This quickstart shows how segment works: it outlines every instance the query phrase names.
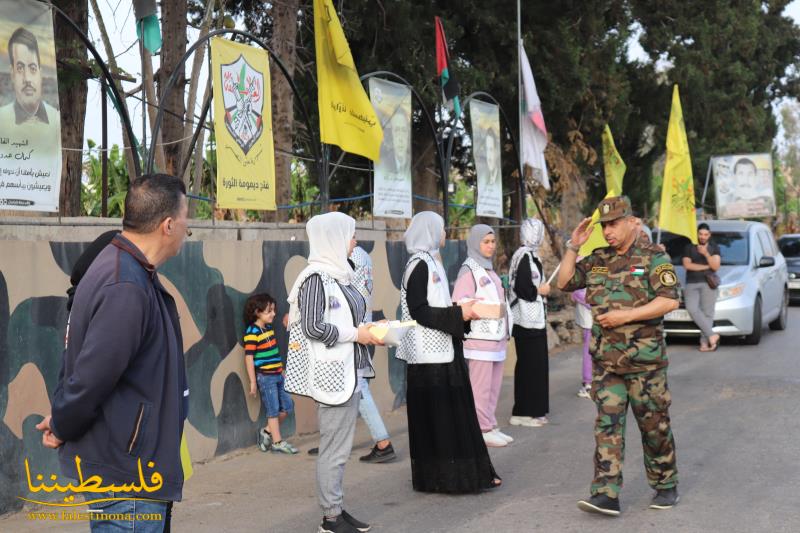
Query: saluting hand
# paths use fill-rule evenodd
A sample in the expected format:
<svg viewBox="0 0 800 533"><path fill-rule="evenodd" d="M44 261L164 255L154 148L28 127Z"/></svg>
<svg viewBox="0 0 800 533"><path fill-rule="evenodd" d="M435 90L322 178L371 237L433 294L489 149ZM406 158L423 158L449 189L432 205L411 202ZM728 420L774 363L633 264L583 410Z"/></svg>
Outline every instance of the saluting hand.
<svg viewBox="0 0 800 533"><path fill-rule="evenodd" d="M572 245L579 247L585 243L589 238L594 228L591 223L592 221L591 216L583 219L577 227L572 231L571 238Z"/></svg>
<svg viewBox="0 0 800 533"><path fill-rule="evenodd" d="M628 314L627 311L621 310L613 310L597 316L597 322L604 328L612 329L625 324L629 322Z"/></svg>

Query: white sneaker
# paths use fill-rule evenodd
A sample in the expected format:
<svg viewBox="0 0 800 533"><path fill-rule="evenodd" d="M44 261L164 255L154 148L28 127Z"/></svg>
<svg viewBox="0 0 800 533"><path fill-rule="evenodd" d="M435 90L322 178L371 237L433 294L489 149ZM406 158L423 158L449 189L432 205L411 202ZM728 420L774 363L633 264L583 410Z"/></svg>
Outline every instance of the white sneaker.
<svg viewBox="0 0 800 533"><path fill-rule="evenodd" d="M582 398L591 399L590 390L591 392L591 385L589 384L583 384L579 389L577 393L577 396Z"/></svg>
<svg viewBox="0 0 800 533"><path fill-rule="evenodd" d="M510 419L510 424L515 426L536 427L540 427L544 424L539 419L535 419L531 417L519 416L512 416Z"/></svg>
<svg viewBox="0 0 800 533"><path fill-rule="evenodd" d="M549 424L549 419L545 416L542 417L534 418L534 421L538 421L541 425L544 425Z"/></svg>
<svg viewBox="0 0 800 533"><path fill-rule="evenodd" d="M505 447L509 443L494 433L494 431L490 431L482 433L485 442L487 447Z"/></svg>
<svg viewBox="0 0 800 533"><path fill-rule="evenodd" d="M502 439L504 440L508 443L510 443L514 441L513 437L510 436L500 431L499 428L494 428L493 433L498 436Z"/></svg>

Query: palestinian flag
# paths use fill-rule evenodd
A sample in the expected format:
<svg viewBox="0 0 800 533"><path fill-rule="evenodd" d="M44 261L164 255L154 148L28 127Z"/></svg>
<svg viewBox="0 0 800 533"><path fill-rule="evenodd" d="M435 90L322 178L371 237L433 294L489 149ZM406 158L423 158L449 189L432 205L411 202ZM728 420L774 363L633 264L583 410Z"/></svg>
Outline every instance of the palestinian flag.
<svg viewBox="0 0 800 533"><path fill-rule="evenodd" d="M461 116L461 110L459 98L459 85L451 73L449 67L450 60L447 47L447 43L441 19L435 16L436 44L437 76L440 77L443 94L443 99L447 107L454 110L456 117Z"/></svg>

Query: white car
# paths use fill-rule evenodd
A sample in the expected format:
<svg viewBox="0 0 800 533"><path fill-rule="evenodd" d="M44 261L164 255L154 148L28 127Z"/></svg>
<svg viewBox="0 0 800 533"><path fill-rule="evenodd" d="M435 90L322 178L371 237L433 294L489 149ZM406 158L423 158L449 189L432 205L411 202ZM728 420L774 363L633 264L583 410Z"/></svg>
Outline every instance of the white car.
<svg viewBox="0 0 800 533"><path fill-rule="evenodd" d="M759 222L724 220L706 220L712 234L711 240L721 248L721 267L717 272L721 279L715 310L714 331L722 336L742 336L746 344L759 344L765 323L773 330L783 330L787 327L789 299L788 273L786 260L781 253L769 227ZM699 336L700 331L685 309L682 296L680 308L667 314L664 318L664 327L669 336ZM685 282L686 273L681 261L684 249L690 241L685 237L663 232L661 240L666 247L682 286Z"/></svg>

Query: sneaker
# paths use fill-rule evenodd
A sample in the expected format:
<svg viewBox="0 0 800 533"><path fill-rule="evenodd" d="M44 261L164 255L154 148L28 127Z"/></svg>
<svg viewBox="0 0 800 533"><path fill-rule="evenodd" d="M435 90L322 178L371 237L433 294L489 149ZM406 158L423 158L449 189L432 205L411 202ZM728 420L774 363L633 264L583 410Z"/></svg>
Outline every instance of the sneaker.
<svg viewBox="0 0 800 533"><path fill-rule="evenodd" d="M324 517L318 529L318 533L357 533L359 530L344 519L343 513L341 514L334 520L330 520Z"/></svg>
<svg viewBox="0 0 800 533"><path fill-rule="evenodd" d="M342 510L341 516L345 521L353 527L360 532L365 533L371 530L371 526L370 525L360 521L355 518L344 510Z"/></svg>
<svg viewBox="0 0 800 533"><path fill-rule="evenodd" d="M265 428L261 428L257 434L257 444L259 448L262 452L267 452L270 448L272 443L272 439L270 434Z"/></svg>
<svg viewBox="0 0 800 533"><path fill-rule="evenodd" d="M539 418L535 418L523 416L512 416L510 419L510 424L515 426L536 427L540 427L544 425Z"/></svg>
<svg viewBox="0 0 800 533"><path fill-rule="evenodd" d="M384 449L379 449L377 443L368 454L359 458L360 462L371 463L381 463L390 461L396 458L395 452L391 443Z"/></svg>
<svg viewBox="0 0 800 533"><path fill-rule="evenodd" d="M591 384L583 384L579 389L577 393L577 396L581 398L591 399L590 390L591 392Z"/></svg>
<svg viewBox="0 0 800 533"><path fill-rule="evenodd" d="M503 447L507 446L508 442L497 435L492 431L487 432L482 432L483 438L487 447Z"/></svg>
<svg viewBox="0 0 800 533"><path fill-rule="evenodd" d="M545 416L542 417L534 418L534 421L538 421L541 425L544 425L549 424L549 419Z"/></svg>
<svg viewBox="0 0 800 533"><path fill-rule="evenodd" d="M318 447L314 447L314 448L309 449L307 453L312 456L317 456L319 453L319 449Z"/></svg>
<svg viewBox="0 0 800 533"><path fill-rule="evenodd" d="M651 509L665 510L674 507L679 501L679 496L675 487L667 489L657 489L655 494L649 507Z"/></svg>
<svg viewBox="0 0 800 533"><path fill-rule="evenodd" d="M586 500L578 500L577 507L584 512L597 513L609 516L620 516L620 506L618 498L612 498L604 494L597 494Z"/></svg>
<svg viewBox="0 0 800 533"><path fill-rule="evenodd" d="M296 448L284 439L284 440L277 442L272 444L271 448L273 452L277 452L287 454L297 454L298 452L297 448Z"/></svg>
<svg viewBox="0 0 800 533"><path fill-rule="evenodd" d="M510 436L500 431L498 427L493 430L493 433L508 443L510 443L514 441L513 437Z"/></svg>

